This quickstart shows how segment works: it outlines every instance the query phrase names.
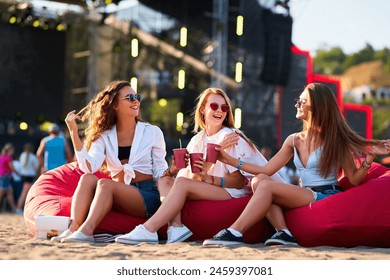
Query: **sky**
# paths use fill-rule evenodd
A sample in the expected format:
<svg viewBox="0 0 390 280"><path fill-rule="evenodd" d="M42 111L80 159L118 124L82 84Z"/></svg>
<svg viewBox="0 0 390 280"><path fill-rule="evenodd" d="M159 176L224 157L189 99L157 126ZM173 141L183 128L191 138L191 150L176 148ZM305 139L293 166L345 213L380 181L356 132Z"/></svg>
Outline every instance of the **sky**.
<svg viewBox="0 0 390 280"><path fill-rule="evenodd" d="M390 49L390 0L290 0L289 3L293 24L292 42L298 47L303 50L309 51L314 55L316 50L320 48L341 47L346 54L350 54L361 50L368 42L376 50L386 47ZM120 9L136 4L137 0L127 0L120 3L119 8ZM261 5L268 7L272 6L275 0L258 0ZM36 4L40 0L33 0Z"/></svg>
<svg viewBox="0 0 390 280"><path fill-rule="evenodd" d="M359 51L368 43L376 50L381 49L385 47L390 48L390 0L290 0L289 4L292 18L293 18L293 27L292 42L298 47L303 50L310 51L313 55L317 49L333 47L337 46L342 48L345 54L350 54Z"/></svg>

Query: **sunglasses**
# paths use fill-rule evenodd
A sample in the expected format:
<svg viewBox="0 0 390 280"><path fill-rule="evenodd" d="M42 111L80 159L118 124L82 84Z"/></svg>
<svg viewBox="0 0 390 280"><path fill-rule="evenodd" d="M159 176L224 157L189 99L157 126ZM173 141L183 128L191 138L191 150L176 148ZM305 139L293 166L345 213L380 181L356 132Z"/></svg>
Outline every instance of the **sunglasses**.
<svg viewBox="0 0 390 280"><path fill-rule="evenodd" d="M141 94L134 94L136 95L132 94L129 94L129 96L121 99L127 99L133 102L133 101L138 100L140 103L142 99L142 98Z"/></svg>
<svg viewBox="0 0 390 280"><path fill-rule="evenodd" d="M209 104L210 108L214 111L217 111L220 106L221 111L225 113L226 112L229 110L229 106L226 104L221 104L219 107L219 104L214 102L213 102Z"/></svg>
<svg viewBox="0 0 390 280"><path fill-rule="evenodd" d="M306 103L306 101L302 100L298 99L300 98L295 98L294 101L294 106L298 105L298 108L301 108L303 104L304 106Z"/></svg>

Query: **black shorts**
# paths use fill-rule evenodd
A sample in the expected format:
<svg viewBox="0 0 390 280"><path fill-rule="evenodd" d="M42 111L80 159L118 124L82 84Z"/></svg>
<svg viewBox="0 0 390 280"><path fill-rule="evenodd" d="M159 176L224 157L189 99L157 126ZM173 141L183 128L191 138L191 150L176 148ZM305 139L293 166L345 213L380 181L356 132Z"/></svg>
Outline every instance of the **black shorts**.
<svg viewBox="0 0 390 280"><path fill-rule="evenodd" d="M21 176L22 181L23 183L26 182L33 183L35 179L35 176Z"/></svg>

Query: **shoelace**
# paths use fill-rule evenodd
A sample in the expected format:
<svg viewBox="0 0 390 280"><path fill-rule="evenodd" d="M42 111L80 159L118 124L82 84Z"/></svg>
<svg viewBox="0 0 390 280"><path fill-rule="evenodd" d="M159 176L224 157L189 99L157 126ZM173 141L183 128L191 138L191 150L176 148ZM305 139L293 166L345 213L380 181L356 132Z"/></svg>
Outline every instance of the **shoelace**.
<svg viewBox="0 0 390 280"><path fill-rule="evenodd" d="M279 232L275 233L274 237L279 237L285 232L281 231L277 231Z"/></svg>
<svg viewBox="0 0 390 280"><path fill-rule="evenodd" d="M214 237L217 238L221 237L227 233L227 230L225 229L217 233Z"/></svg>

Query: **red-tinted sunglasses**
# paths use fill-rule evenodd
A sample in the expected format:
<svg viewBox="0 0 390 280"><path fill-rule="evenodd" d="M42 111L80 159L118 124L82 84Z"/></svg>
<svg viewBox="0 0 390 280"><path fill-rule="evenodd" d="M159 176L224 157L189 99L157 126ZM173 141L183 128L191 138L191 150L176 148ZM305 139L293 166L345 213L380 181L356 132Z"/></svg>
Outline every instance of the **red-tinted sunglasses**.
<svg viewBox="0 0 390 280"><path fill-rule="evenodd" d="M227 104L223 104L219 105L218 103L212 102L211 104L210 102L210 107L213 111L217 111L220 106L221 111L225 113L226 112L229 110L229 106Z"/></svg>

